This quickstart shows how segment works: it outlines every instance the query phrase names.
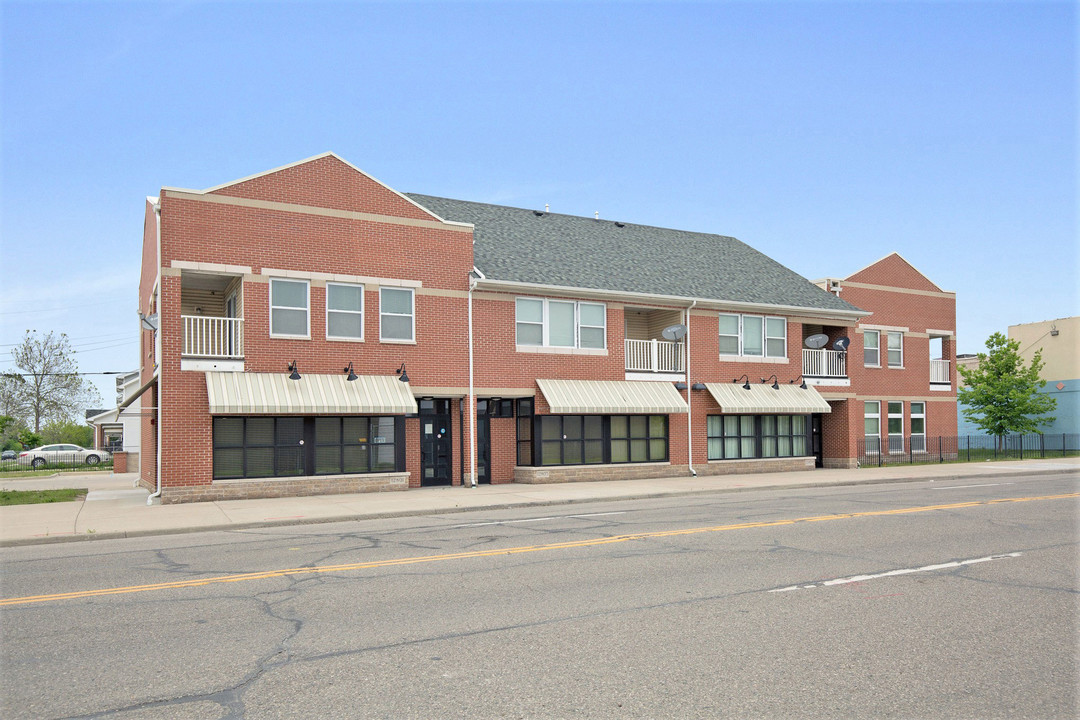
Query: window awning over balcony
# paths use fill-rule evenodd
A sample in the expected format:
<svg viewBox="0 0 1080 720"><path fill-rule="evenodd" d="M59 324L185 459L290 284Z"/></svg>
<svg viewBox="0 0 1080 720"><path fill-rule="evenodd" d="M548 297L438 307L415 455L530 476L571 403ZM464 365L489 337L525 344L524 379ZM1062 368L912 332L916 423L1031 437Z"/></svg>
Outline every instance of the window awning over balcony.
<svg viewBox="0 0 1080 720"><path fill-rule="evenodd" d="M232 414L361 414L382 415L415 413L419 410L409 385L399 381L396 376L360 376L349 382L344 375L320 375L306 372L299 380L291 380L283 373L206 372L206 380L210 413L215 415Z"/></svg>
<svg viewBox="0 0 1080 720"><path fill-rule="evenodd" d="M749 391L744 389L743 385L735 383L706 383L706 387L724 413L766 414L771 413L800 414L832 412L828 402L823 399L814 387L809 387L805 390L796 385L783 385L774 390L770 384L751 384Z"/></svg>
<svg viewBox="0 0 1080 720"><path fill-rule="evenodd" d="M670 382L607 381L538 379L537 383L553 414L572 414L576 413L605 414L633 413L637 414L654 413L658 414L683 413L688 411L686 402Z"/></svg>

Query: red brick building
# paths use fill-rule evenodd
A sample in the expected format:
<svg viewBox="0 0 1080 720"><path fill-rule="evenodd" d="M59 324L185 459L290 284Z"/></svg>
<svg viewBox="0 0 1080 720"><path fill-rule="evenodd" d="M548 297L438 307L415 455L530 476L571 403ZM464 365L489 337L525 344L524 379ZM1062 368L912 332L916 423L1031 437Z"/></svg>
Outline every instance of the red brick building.
<svg viewBox="0 0 1080 720"><path fill-rule="evenodd" d="M733 238L396 192L332 154L327 154L203 191L166 188L147 201L141 283L143 412L141 478L164 502L395 489L476 482L540 482L782 470L856 464L862 438L875 427L887 449L922 450L926 435L956 427L955 388L950 378L956 303L895 254L844 280L815 285ZM879 403L878 426L868 409Z"/></svg>

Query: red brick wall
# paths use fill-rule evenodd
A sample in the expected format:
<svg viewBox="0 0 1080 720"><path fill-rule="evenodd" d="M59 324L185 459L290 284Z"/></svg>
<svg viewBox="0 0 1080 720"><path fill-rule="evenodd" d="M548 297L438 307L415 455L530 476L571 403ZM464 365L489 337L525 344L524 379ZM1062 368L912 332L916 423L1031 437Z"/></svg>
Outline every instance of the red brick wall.
<svg viewBox="0 0 1080 720"><path fill-rule="evenodd" d="M257 274L243 283L245 371L285 373L287 363L296 360L301 373L337 374L351 361L357 373L389 375L405 361L413 386L461 387L467 384L466 292L472 263L471 233L444 227L417 226L206 202L162 193L162 264L170 269L174 260L248 266ZM310 340L269 338L269 278L259 275L263 268L360 276L420 282L415 291L416 344L383 343L379 341L379 291L373 283L365 287L364 342L344 342L325 339L325 288L317 281L310 285ZM182 345L180 311L182 278L173 271L162 278L160 309L163 342L162 409L166 430L162 455L162 476L170 487L206 485L212 482L212 431L203 372L180 370ZM225 188L213 193L433 221L434 217L331 156ZM419 484L419 426L411 420L405 430L412 484ZM459 445L454 437L454 482L460 483ZM144 265L145 278L153 273Z"/></svg>
<svg viewBox="0 0 1080 720"><path fill-rule="evenodd" d="M166 430L162 452L163 476L168 486L196 488L212 484L212 433L203 372L181 371L181 275L171 265L176 260L251 267L254 273L243 281L245 371L285 373L287 363L295 360L301 373L336 374L352 361L356 373L388 375L404 361L414 389L468 387L467 286L473 262L471 233L443 225L402 197L331 155L215 190L213 197L271 201L401 218L414 224L382 222L363 217L288 211L202 201L183 194L162 193L162 252L167 273L162 277L159 307L163 349L161 397L148 392L146 406L160 405ZM847 279L842 298L874 313L859 325L906 326L904 370L862 367L862 335L853 327L826 327L831 339L845 334L853 339L847 364L852 387L821 390L855 395L834 401L823 430L826 458L836 463L854 457L863 426L862 399L927 401L927 435L955 428L955 393L929 393L929 329L952 330L955 326L955 301L895 255ZM479 292L474 295L474 385L479 388L516 388L535 393L537 414L550 411L536 384L536 378L619 380L625 378L625 317L622 303L607 302L607 354L560 352L517 352L514 293ZM379 342L379 291L374 282L365 287L364 342L336 342L325 338L325 289L318 280L310 285L310 339L269 338L269 282L263 268L419 282L415 296L416 344ZM720 359L717 312L695 309L689 318L691 357L689 382L729 382L746 374L752 384L775 375L782 385L801 376L802 320L788 319L786 362L735 362ZM706 416L721 411L707 391L683 391L692 406L691 427L685 413L669 416L670 466L707 466ZM516 464L516 425L513 419L491 418L491 481L512 481ZM158 271L153 211L147 207L140 300L144 313ZM462 483L462 460L468 462L469 435L461 420L462 400L455 399L451 408L453 482ZM406 420L406 468L411 488L420 485L419 419ZM145 485L153 486L156 428L144 412L142 478ZM152 376L152 335L143 333L143 380ZM859 284L896 286L908 292L863 287ZM946 356L952 360L954 343L945 343ZM692 436L692 459L688 447L687 432Z"/></svg>
<svg viewBox="0 0 1080 720"><path fill-rule="evenodd" d="M224 195L250 199L425 220L431 220L435 217L398 194L334 156L324 156L314 160L229 185L211 192L216 195Z"/></svg>
<svg viewBox="0 0 1080 720"><path fill-rule="evenodd" d="M903 343L903 368L889 368L887 357L887 329L880 330L880 367L865 367L863 333L854 331L848 359L848 373L851 380L850 390L856 397L842 404L849 405L845 415L849 430L847 442L834 447L827 446L826 458L855 457L857 442L864 437L864 401L879 401L881 405L881 430L883 441L887 433L888 401L904 403L904 436L911 432L911 402L926 402L926 436L955 436L957 432L955 342L947 337L942 344L943 358L950 361L951 390L930 390L930 339L927 330L956 332L956 295L943 291L897 255L893 254L842 281L841 297L853 305L873 313L858 323L858 331L877 326L905 328ZM840 418L829 419L834 423Z"/></svg>
<svg viewBox="0 0 1080 720"><path fill-rule="evenodd" d="M151 302L160 266L157 245L157 221L153 206L148 200L145 206L142 257L138 302L138 310L145 315L151 314L155 309ZM157 408L155 388L151 388L141 396L141 412L140 429L141 451L139 455L140 484L152 490L156 488L156 413L152 408ZM140 383L147 383L154 376L154 333L143 329L140 333Z"/></svg>

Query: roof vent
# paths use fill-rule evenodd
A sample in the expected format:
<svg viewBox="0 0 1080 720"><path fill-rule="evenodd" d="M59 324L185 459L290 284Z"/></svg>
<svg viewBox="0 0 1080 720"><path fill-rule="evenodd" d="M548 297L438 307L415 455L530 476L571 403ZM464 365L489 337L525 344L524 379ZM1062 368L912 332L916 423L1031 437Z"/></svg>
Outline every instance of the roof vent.
<svg viewBox="0 0 1080 720"><path fill-rule="evenodd" d="M550 206L549 204L545 204L545 212L550 212Z"/></svg>
<svg viewBox="0 0 1080 720"><path fill-rule="evenodd" d="M541 217L546 213L539 211L533 211L535 216L540 217Z"/></svg>
<svg viewBox="0 0 1080 720"><path fill-rule="evenodd" d="M599 220L599 211L595 211L594 216L596 220Z"/></svg>
<svg viewBox="0 0 1080 720"><path fill-rule="evenodd" d="M618 227L620 228L625 227L625 224L617 221L614 224Z"/></svg>

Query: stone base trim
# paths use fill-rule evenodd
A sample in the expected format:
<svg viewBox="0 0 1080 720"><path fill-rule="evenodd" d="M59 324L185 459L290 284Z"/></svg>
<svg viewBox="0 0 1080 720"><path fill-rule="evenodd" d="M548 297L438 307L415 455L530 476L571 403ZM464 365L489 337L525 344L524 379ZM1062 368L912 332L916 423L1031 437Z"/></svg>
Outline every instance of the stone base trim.
<svg viewBox="0 0 1080 720"><path fill-rule="evenodd" d="M517 466L514 470L514 482L525 484L541 484L556 483L677 477L689 475L688 468L684 465L680 466L667 463L648 463L640 464L553 466Z"/></svg>
<svg viewBox="0 0 1080 720"><path fill-rule="evenodd" d="M710 461L708 465L696 465L695 469L698 475L719 475L811 471L815 470L815 457L793 457L791 458L766 458L731 460Z"/></svg>
<svg viewBox="0 0 1080 720"><path fill-rule="evenodd" d="M162 504L302 496L395 491L408 490L410 473L406 472L350 476L331 476L228 480L216 481L209 485L164 487L161 496Z"/></svg>
<svg viewBox="0 0 1080 720"><path fill-rule="evenodd" d="M690 476L689 468L685 465L673 465L666 463L651 463L647 464L568 466L516 466L514 472L514 483L537 484L640 479L658 479ZM694 469L698 475L719 475L753 473L811 471L815 469L815 459L810 457L716 461L704 465L695 465Z"/></svg>

